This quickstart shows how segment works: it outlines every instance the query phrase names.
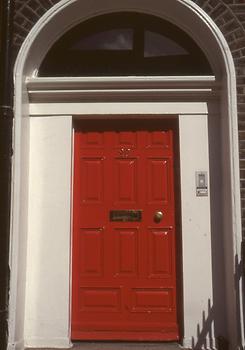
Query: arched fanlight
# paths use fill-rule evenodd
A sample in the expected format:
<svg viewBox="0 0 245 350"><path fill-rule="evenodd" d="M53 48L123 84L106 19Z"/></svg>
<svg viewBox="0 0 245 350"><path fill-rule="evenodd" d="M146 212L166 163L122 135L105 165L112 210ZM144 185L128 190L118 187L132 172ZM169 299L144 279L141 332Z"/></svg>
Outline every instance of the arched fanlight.
<svg viewBox="0 0 245 350"><path fill-rule="evenodd" d="M212 75L213 73L207 58L195 42L183 31L174 25L157 17L138 13L116 13L96 17L80 24L69 31L56 42L45 57L39 69L39 76L110 76L143 75Z"/></svg>

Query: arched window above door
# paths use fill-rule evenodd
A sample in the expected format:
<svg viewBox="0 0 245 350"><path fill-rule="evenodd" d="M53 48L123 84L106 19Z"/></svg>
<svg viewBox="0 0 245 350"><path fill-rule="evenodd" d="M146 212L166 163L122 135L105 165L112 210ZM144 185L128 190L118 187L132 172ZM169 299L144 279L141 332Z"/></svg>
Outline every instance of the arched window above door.
<svg viewBox="0 0 245 350"><path fill-rule="evenodd" d="M52 76L65 76L69 77L82 76L109 76L166 75L170 76L177 75L181 76L194 75L202 76L207 75L213 75L212 69L205 55L195 42L183 31L174 25L166 21L154 16L136 13L114 13L93 18L82 23L73 28L63 35L52 47L44 59L39 69L39 77Z"/></svg>

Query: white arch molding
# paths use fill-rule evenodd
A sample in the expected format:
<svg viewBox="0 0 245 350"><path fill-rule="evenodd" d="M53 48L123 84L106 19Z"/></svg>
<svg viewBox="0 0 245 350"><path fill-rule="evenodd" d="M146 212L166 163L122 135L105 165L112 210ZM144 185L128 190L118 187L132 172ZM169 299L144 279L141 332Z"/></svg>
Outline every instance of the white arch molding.
<svg viewBox="0 0 245 350"><path fill-rule="evenodd" d="M187 32L199 45L206 54L214 70L216 77L222 80L222 121L221 126L222 152L225 156L222 170L224 174L223 181L223 194L224 206L222 214L224 215L223 225L226 287L226 299L227 327L231 349L244 349L241 278L234 281L236 274L236 263L240 261L241 226L239 167L238 133L237 122L235 68L229 47L219 29L203 10L189 0L113 0L95 0L91 2L80 0L62 0L45 14L32 29L21 48L16 62L14 75L15 83L15 102L14 153L12 179L12 212L10 261L11 273L9 325L9 349L24 349L24 335L27 330L25 322L25 306L28 302L26 295L26 255L28 248L28 199L29 173L29 128L29 104L25 78L35 76L41 61L55 41L70 28L80 22L99 14L123 11L136 11L158 16L175 24ZM68 328L63 339L54 341L50 346L64 347L69 345L69 320L65 320ZM191 346L191 339L184 338L184 346ZM189 327L184 321L184 329Z"/></svg>

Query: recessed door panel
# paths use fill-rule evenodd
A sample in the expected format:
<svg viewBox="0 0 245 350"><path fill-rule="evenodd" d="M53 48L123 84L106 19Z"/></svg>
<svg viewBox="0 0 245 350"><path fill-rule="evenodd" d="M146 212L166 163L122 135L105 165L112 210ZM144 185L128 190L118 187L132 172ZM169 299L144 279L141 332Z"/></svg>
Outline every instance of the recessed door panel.
<svg viewBox="0 0 245 350"><path fill-rule="evenodd" d="M119 312L121 308L121 297L120 288L98 288L100 287L93 288L89 287L87 288L80 288L80 294L79 299L80 303L79 308L81 312L98 313L102 314L108 312Z"/></svg>
<svg viewBox="0 0 245 350"><path fill-rule="evenodd" d="M144 313L155 312L172 312L174 303L173 292L171 289L155 288L140 288L132 290L132 295L133 303L131 311L134 312Z"/></svg>
<svg viewBox="0 0 245 350"><path fill-rule="evenodd" d="M171 176L170 172L169 163L168 159L148 159L148 181L147 185L148 189L149 202L157 204L162 205L162 203L167 204L171 197L170 176Z"/></svg>
<svg viewBox="0 0 245 350"><path fill-rule="evenodd" d="M72 271L72 339L77 340L89 339L112 340L177 340L179 336L176 305L176 276L174 183L173 172L174 156L173 141L174 135L173 128L166 126L164 122L137 122L97 121L93 123L83 122L76 125L75 136L73 246Z"/></svg>
<svg viewBox="0 0 245 350"><path fill-rule="evenodd" d="M82 158L81 161L81 201L85 203L101 203L102 201L104 189L103 185L104 183L104 178L103 159L99 158Z"/></svg>
<svg viewBox="0 0 245 350"><path fill-rule="evenodd" d="M117 142L116 147L120 148L121 147L136 148L137 146L137 134L133 133L135 132L127 131L122 131L117 133L117 139L116 137Z"/></svg>
<svg viewBox="0 0 245 350"><path fill-rule="evenodd" d="M80 264L79 269L82 276L90 277L99 276L103 276L104 266L103 267L104 259L104 233L102 228L94 229L81 229L79 235L78 233L77 242L79 246L79 258Z"/></svg>
<svg viewBox="0 0 245 350"><path fill-rule="evenodd" d="M95 131L91 131L91 132L81 135L80 145L81 149L84 148L88 148L86 149L93 148L91 149L95 148L99 149L103 147L104 143L104 135L99 132Z"/></svg>
<svg viewBox="0 0 245 350"><path fill-rule="evenodd" d="M139 240L138 233L139 235L137 227L132 229L128 228L124 229L125 228L115 228L114 236L115 246L115 276L128 276L132 277L132 276L136 277L138 273L138 261L139 247L138 238Z"/></svg>
<svg viewBox="0 0 245 350"><path fill-rule="evenodd" d="M133 159L115 159L115 180L114 184L115 202L118 204L122 203L132 204L136 204L137 188L137 160Z"/></svg>
<svg viewBox="0 0 245 350"><path fill-rule="evenodd" d="M161 146L161 147L165 149L169 149L171 146L171 138L170 134L166 131L153 131L148 134L148 141L149 139L148 147L152 147L152 148Z"/></svg>
<svg viewBox="0 0 245 350"><path fill-rule="evenodd" d="M172 271L172 262L174 258L174 254L172 238L172 229L149 229L148 235L149 241L148 250L149 264L150 272L149 277L156 278L162 278L171 277Z"/></svg>

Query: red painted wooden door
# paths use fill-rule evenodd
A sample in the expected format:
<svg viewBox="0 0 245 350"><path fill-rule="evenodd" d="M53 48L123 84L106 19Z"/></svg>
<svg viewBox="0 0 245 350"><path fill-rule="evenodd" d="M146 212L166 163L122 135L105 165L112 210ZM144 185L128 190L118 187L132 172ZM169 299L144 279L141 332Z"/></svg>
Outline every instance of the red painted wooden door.
<svg viewBox="0 0 245 350"><path fill-rule="evenodd" d="M83 123L76 127L75 137L74 196L73 270L72 289L72 340L86 339L151 340L177 340L179 336L177 322L176 299L175 226L173 166L173 131L169 128L164 127L164 123L155 122L140 121L136 123L123 121L93 121L93 123Z"/></svg>

